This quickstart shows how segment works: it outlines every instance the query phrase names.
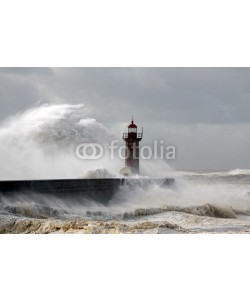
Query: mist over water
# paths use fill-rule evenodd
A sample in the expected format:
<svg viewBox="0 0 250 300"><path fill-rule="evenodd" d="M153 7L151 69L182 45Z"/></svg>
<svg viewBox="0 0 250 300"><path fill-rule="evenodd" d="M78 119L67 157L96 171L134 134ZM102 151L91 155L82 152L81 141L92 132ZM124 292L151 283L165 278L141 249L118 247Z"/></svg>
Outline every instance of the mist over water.
<svg viewBox="0 0 250 300"><path fill-rule="evenodd" d="M141 172L143 176L162 177L176 177L176 185L171 188L163 188L155 184L145 189L138 187L132 190L127 187L120 188L107 207L90 199L67 201L50 196L21 194L9 197L1 197L0 204L0 232L87 232L91 233L128 232L134 233L201 232L245 232L250 230L250 170L234 170L226 172L179 172L172 170L165 162L154 160L141 160ZM88 116L83 105L49 105L33 108L10 118L1 124L0 131L0 180L36 179L57 178L89 178L119 177L119 171L125 163L118 159L110 159L107 152L102 159L94 160L80 160L75 153L76 146L81 143L88 142L98 143L107 148L111 141L115 138L107 128Z"/></svg>

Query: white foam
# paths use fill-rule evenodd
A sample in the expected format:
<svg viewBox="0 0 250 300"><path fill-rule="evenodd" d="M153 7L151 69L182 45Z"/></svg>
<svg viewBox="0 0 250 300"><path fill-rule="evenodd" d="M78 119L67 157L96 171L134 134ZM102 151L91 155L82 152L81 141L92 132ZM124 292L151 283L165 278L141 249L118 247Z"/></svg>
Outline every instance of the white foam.
<svg viewBox="0 0 250 300"><path fill-rule="evenodd" d="M0 153L0 180L59 178L73 178L84 177L91 170L106 168L112 173L116 174L119 169L119 163L115 160L110 160L105 156L101 159L91 161L87 160L82 161L75 155L75 149L78 144L86 142L93 142L98 143L104 146L113 138L109 130L92 118L87 117L85 110L83 105L72 105L65 104L61 105L47 105L34 108L10 118L1 125L0 130L0 142L1 146Z"/></svg>
<svg viewBox="0 0 250 300"><path fill-rule="evenodd" d="M233 169L235 170L226 171L208 172L210 171L205 172L201 172L185 171L176 171L175 174L177 176L211 176L209 177L216 176L220 176L224 177L229 176L246 175L250 175L250 170L248 169Z"/></svg>

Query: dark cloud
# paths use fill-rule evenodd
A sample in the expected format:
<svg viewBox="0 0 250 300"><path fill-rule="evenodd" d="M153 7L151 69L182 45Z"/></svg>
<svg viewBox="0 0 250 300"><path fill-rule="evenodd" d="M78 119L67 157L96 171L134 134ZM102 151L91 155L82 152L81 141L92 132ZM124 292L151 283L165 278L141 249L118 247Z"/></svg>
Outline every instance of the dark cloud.
<svg viewBox="0 0 250 300"><path fill-rule="evenodd" d="M132 110L136 116L142 116L143 121L150 119L165 120L178 123L216 123L247 122L250 118L250 102L248 98L250 94L250 73L249 69L211 68L105 68L101 69L97 68L87 69L70 69L57 72L61 85L60 91L57 89L61 96L73 99L82 99L103 109L101 116L105 117L108 110L108 114L112 113L117 121L121 114L117 113L118 109L122 104L124 114L130 115Z"/></svg>
<svg viewBox="0 0 250 300"><path fill-rule="evenodd" d="M50 102L50 99L47 97L43 87L49 88L48 82L49 84L50 79L53 75L53 70L49 68L0 68L0 103L1 107L0 112L0 120L1 120L8 116L24 110L40 103L46 102Z"/></svg>
<svg viewBox="0 0 250 300"><path fill-rule="evenodd" d="M244 68L51 68L1 68L0 73L0 102L1 106L0 119L37 104L47 102L84 103L89 109L91 115L118 134L122 130L133 114L139 124L145 128L145 142L150 142L154 138L162 138L177 146L179 157L173 165L182 168L224 168L250 167L248 156L250 145L248 141L250 120L250 68Z"/></svg>

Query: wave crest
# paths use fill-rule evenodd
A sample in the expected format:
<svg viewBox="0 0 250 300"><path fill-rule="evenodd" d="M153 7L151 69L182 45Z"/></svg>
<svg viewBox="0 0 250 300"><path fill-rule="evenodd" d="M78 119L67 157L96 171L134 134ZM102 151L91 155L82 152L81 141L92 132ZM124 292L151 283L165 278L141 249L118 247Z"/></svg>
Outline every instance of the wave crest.
<svg viewBox="0 0 250 300"><path fill-rule="evenodd" d="M85 177L88 171L97 169L101 166L111 171L118 169L109 162L105 157L97 161L82 161L76 157L76 147L82 143L99 143L105 147L113 137L108 129L94 119L87 116L85 109L83 105L75 105L63 104L61 105L45 105L31 109L21 114L12 117L0 125L0 142L1 146L0 153L0 162L1 166L0 173L0 180L36 179L69 178Z"/></svg>
<svg viewBox="0 0 250 300"><path fill-rule="evenodd" d="M246 176L250 176L250 169L233 169L235 170L226 171L210 172L212 171L202 172L183 171L177 171L176 174L178 176L203 176L214 177L212 176L218 177L237 176L245 175Z"/></svg>

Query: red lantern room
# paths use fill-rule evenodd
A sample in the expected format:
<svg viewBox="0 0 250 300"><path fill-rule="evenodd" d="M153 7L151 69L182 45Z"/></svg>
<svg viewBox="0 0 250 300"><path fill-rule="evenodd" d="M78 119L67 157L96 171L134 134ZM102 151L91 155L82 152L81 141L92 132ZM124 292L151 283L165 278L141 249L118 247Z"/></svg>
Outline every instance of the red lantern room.
<svg viewBox="0 0 250 300"><path fill-rule="evenodd" d="M143 136L143 130L141 133L137 133L137 127L132 118L131 122L128 126L128 132L124 133L123 135L123 139L126 143L126 159L125 163L126 167L130 168L132 173L136 173L139 174L139 142L142 140Z"/></svg>
<svg viewBox="0 0 250 300"><path fill-rule="evenodd" d="M128 127L128 136L133 137L137 134L137 127L134 123L133 118L131 122L131 123Z"/></svg>

